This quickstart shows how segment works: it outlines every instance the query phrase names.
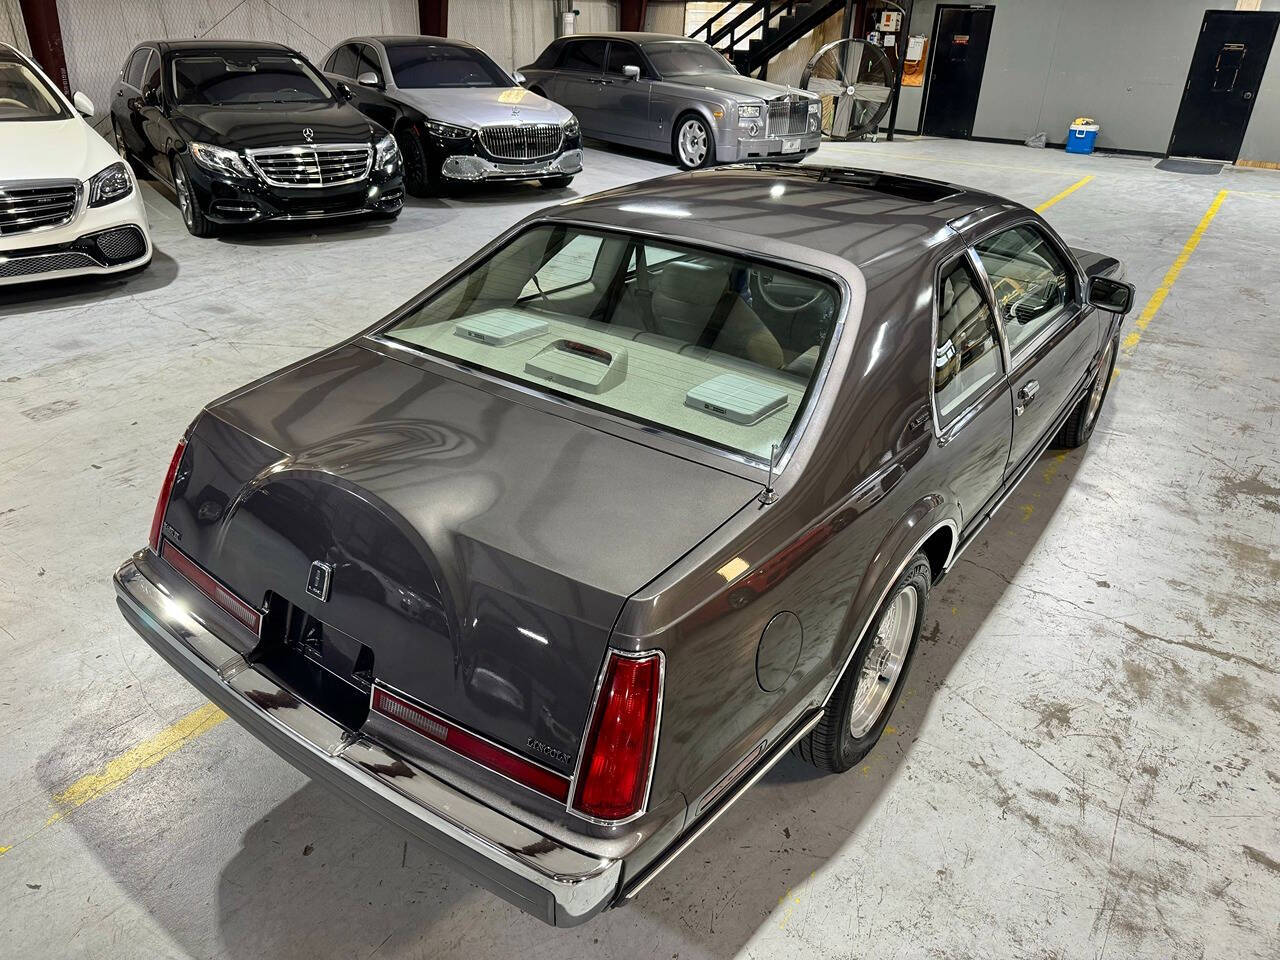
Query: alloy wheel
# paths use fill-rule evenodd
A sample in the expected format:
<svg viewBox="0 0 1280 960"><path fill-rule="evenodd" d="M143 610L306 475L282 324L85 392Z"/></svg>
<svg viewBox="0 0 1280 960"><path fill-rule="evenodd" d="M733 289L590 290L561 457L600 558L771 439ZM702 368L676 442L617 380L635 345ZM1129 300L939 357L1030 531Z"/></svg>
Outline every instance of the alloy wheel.
<svg viewBox="0 0 1280 960"><path fill-rule="evenodd" d="M894 598L881 618L858 679L858 684L850 710L850 733L855 740L863 737L874 727L892 696L905 664L915 630L919 598L915 586L905 586Z"/></svg>
<svg viewBox="0 0 1280 960"><path fill-rule="evenodd" d="M1085 424L1091 429L1099 413L1102 402L1106 392L1108 382L1111 372L1111 365L1114 346L1114 341L1108 343L1107 349L1103 356L1101 364L1090 394Z"/></svg>
<svg viewBox="0 0 1280 960"><path fill-rule="evenodd" d="M681 160L690 167L699 167L706 158L708 146L706 129L700 121L693 119L689 119L682 125L678 137L678 148Z"/></svg>
<svg viewBox="0 0 1280 960"><path fill-rule="evenodd" d="M180 210L185 224L190 229L193 225L193 200L187 180L180 166L175 161L174 168L174 184Z"/></svg>

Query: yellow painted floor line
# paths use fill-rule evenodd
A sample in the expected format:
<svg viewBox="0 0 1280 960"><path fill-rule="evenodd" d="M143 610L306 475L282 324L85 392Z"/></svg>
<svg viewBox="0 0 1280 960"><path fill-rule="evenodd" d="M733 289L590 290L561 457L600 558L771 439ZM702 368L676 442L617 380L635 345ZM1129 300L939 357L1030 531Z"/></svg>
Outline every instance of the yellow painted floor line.
<svg viewBox="0 0 1280 960"><path fill-rule="evenodd" d="M57 809L46 822L47 826L61 819L74 809L117 788L134 774L155 764L187 743L205 733L227 719L227 715L212 703L206 703L169 726L108 762L99 771L83 776L53 797L53 803Z"/></svg>
<svg viewBox="0 0 1280 960"><path fill-rule="evenodd" d="M1202 237L1217 214L1230 191L1224 189L1219 191L1166 274L1160 285L1152 294L1135 323L1135 327L1124 340L1123 349L1127 353L1133 350L1158 312L1184 267L1199 244Z"/></svg>
<svg viewBox="0 0 1280 960"><path fill-rule="evenodd" d="M1038 206L1034 208L1037 213L1042 213L1046 210L1092 181L1095 177L1092 174L1084 177L1064 190Z"/></svg>

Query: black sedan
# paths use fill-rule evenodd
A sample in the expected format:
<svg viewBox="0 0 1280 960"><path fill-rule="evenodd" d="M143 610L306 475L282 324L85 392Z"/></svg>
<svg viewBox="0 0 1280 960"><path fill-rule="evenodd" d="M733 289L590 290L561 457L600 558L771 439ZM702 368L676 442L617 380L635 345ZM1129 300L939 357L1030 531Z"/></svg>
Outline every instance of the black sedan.
<svg viewBox="0 0 1280 960"><path fill-rule="evenodd" d="M112 103L111 124L119 152L173 188L188 231L200 237L214 236L219 226L273 220L304 220L362 215L394 219L403 204L402 162L393 137L350 105L350 90L332 85L299 53L280 44L237 41L152 41L136 46L124 64Z"/></svg>
<svg viewBox="0 0 1280 960"><path fill-rule="evenodd" d="M1099 421L1132 291L1117 259L1070 249L1035 212L995 196L944 183L872 172L777 164L698 171L620 188L532 215L365 332L209 404L178 443L155 511L149 542L115 573L119 605L131 625L193 684L292 763L433 845L475 880L548 922L570 925L633 897L792 747L824 772L847 771L874 747L894 710L924 623L931 592L1049 445L1081 446Z"/></svg>

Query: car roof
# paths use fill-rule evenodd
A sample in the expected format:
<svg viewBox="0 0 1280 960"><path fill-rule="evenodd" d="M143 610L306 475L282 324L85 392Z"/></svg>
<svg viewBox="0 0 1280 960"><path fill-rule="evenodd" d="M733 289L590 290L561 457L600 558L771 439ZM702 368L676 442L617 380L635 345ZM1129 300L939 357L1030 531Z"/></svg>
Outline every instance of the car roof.
<svg viewBox="0 0 1280 960"><path fill-rule="evenodd" d="M640 43L664 41L677 41L697 43L704 42L692 37L649 32L608 31L603 32L577 33L559 38L559 40L580 39L584 38L629 40Z"/></svg>
<svg viewBox="0 0 1280 960"><path fill-rule="evenodd" d="M357 42L376 42L384 45L391 44L422 42L460 47L475 48L474 44L454 38L450 38L427 35L367 35L356 37L352 37L340 43Z"/></svg>
<svg viewBox="0 0 1280 960"><path fill-rule="evenodd" d="M138 46L155 46L163 52L227 52L231 51L276 52L299 53L295 49L286 45L267 41L194 39L192 40L175 40L145 41Z"/></svg>
<svg viewBox="0 0 1280 960"><path fill-rule="evenodd" d="M618 188L555 207L546 215L557 218L590 220L605 225L702 241L727 232L738 236L743 247L760 250L773 244L810 250L857 266L865 275L880 260L905 249L923 251L956 240L955 221L973 222L1002 211L1024 209L1005 199L954 184L873 170L809 165L759 163L729 166L673 175Z"/></svg>

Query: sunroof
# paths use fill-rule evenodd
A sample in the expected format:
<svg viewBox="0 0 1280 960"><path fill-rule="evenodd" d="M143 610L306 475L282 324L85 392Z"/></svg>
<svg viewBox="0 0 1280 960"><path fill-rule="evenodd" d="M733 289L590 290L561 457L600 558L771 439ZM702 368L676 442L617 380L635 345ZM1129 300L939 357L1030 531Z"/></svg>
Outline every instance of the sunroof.
<svg viewBox="0 0 1280 960"><path fill-rule="evenodd" d="M844 170L827 168L822 171L821 179L854 186L864 189L921 202L936 202L956 195L961 191L957 187L944 183L880 172L853 170Z"/></svg>

